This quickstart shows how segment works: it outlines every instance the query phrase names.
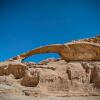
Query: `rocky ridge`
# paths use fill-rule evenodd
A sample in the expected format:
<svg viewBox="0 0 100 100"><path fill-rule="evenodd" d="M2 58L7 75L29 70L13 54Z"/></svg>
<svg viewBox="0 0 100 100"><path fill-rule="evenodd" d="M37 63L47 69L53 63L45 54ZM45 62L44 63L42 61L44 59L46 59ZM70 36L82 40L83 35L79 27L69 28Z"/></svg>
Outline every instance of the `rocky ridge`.
<svg viewBox="0 0 100 100"><path fill-rule="evenodd" d="M83 62L79 61L73 62L67 62L63 60L59 60L57 61L51 62L44 64L33 64L30 66L29 64L29 66L25 64L19 63L14 62L10 63L6 66L5 63L1 65L0 66L0 94L4 93L7 94L25 95L30 96L46 95L61 96L77 96L82 95L80 96L95 95L100 95L100 62L97 61L93 62Z"/></svg>
<svg viewBox="0 0 100 100"><path fill-rule="evenodd" d="M0 95L2 94L6 95L7 94L16 95L20 95L25 96L23 95L30 96L50 95L53 96L95 96L100 96L100 61L95 61L97 60L91 61L66 61L62 59L54 59L50 58L45 60L40 62L41 63L28 62L10 61L0 62ZM97 38L80 40L78 41L73 41L76 43L82 41L86 41L99 44L99 37Z"/></svg>

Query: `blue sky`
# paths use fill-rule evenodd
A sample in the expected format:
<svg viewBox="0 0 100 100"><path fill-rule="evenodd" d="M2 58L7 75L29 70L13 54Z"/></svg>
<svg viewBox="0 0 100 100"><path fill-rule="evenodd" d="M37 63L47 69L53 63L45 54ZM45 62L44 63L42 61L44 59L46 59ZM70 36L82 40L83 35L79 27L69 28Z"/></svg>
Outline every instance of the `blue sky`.
<svg viewBox="0 0 100 100"><path fill-rule="evenodd" d="M0 0L0 61L6 60L7 59L11 57L27 51L40 46L51 44L68 42L72 40L75 40L83 38L92 37L100 33L100 5L99 0ZM37 62L47 58L50 57L60 57L56 54L44 54L40 55L36 55L28 58L26 61L33 61Z"/></svg>

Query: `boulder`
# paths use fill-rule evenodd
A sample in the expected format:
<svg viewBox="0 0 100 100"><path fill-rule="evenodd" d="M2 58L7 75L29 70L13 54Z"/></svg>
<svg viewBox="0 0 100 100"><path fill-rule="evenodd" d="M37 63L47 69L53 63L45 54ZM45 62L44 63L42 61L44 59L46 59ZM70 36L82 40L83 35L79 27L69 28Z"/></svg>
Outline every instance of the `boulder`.
<svg viewBox="0 0 100 100"><path fill-rule="evenodd" d="M0 75L6 75L13 74L15 78L22 78L24 76L26 69L27 71L27 66L26 65L19 62L3 62L5 63L1 63L0 66Z"/></svg>
<svg viewBox="0 0 100 100"><path fill-rule="evenodd" d="M29 87L36 87L38 85L39 81L39 73L36 71L27 71L25 75L24 76L21 81L21 85Z"/></svg>

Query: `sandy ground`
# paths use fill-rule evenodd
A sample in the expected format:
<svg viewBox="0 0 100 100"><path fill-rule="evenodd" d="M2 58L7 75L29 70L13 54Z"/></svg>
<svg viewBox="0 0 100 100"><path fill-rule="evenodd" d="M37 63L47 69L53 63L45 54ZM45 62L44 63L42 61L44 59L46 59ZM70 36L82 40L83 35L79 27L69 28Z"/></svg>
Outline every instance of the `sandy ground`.
<svg viewBox="0 0 100 100"><path fill-rule="evenodd" d="M36 97L30 96L18 96L4 95L0 95L0 100L100 100L100 96L96 96L84 97L61 97L47 96Z"/></svg>

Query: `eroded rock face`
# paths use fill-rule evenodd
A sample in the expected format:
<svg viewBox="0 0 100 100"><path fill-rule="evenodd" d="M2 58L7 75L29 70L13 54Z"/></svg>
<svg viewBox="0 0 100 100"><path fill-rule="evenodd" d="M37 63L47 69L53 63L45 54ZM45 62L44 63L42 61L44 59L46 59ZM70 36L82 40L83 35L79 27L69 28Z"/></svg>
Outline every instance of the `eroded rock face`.
<svg viewBox="0 0 100 100"><path fill-rule="evenodd" d="M95 84L95 86L100 88L100 64L98 65L99 64L95 65L95 66L91 74L91 82Z"/></svg>
<svg viewBox="0 0 100 100"><path fill-rule="evenodd" d="M0 68L0 76L6 75L5 74L5 68L8 66L4 65L1 65Z"/></svg>
<svg viewBox="0 0 100 100"><path fill-rule="evenodd" d="M27 71L21 81L21 85L29 87L36 87L38 85L39 81L39 73L36 71Z"/></svg>
<svg viewBox="0 0 100 100"><path fill-rule="evenodd" d="M100 61L100 37L99 40L97 36L96 38L85 39L76 41L75 42L71 42L63 44L54 44L41 47L31 50L25 53L23 53L15 57L9 59L8 61L20 61L20 62L28 57L32 56L33 55L47 53L58 53L64 60L69 61ZM49 60L42 62L44 63L49 62L47 61Z"/></svg>
<svg viewBox="0 0 100 100"><path fill-rule="evenodd" d="M3 62L5 63L0 63L0 75L6 75L13 74L15 78L22 78L25 74L26 69L27 71L27 66L26 65L19 62Z"/></svg>
<svg viewBox="0 0 100 100"><path fill-rule="evenodd" d="M27 70L27 66L25 64L17 63L16 62L10 63L2 64L0 71L0 85L2 88L4 87L8 85L10 86L10 88L14 89L15 93L18 94L22 95L35 96L35 95L37 96L42 94L43 95L63 96L77 96L96 95L100 95L100 62L97 61L93 62L84 62L80 61L72 62L67 62L63 60L59 60L59 61L50 62L46 64L41 65L37 64L32 64ZM9 94L9 92L4 92L6 89L4 88L3 90L4 93ZM10 75L13 75L13 77L8 76ZM10 94L12 93L11 91ZM21 79L18 79L19 78ZM4 84L5 83L7 84Z"/></svg>

